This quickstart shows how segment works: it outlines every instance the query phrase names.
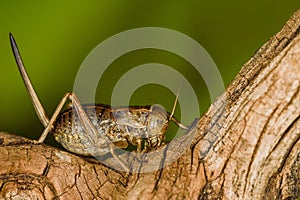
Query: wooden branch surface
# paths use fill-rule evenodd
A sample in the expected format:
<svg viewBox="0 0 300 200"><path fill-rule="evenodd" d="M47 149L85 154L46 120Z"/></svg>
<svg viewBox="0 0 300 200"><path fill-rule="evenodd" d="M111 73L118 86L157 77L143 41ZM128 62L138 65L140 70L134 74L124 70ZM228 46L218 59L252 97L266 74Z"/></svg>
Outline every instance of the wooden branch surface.
<svg viewBox="0 0 300 200"><path fill-rule="evenodd" d="M293 15L280 32L270 39L243 67L235 79L195 126L174 145L168 145L165 151L166 156L175 155L183 148L188 149L175 162L161 169L147 173L134 173L128 176L123 173L115 171L103 165L43 144L35 144L30 140L4 132L0 132L0 199L295 199L300 197L300 56L300 10ZM108 163L116 164L114 159L108 157ZM123 159L131 163L130 159L123 155ZM192 145L186 146L192 137ZM165 158L161 158L162 162L166 162Z"/></svg>

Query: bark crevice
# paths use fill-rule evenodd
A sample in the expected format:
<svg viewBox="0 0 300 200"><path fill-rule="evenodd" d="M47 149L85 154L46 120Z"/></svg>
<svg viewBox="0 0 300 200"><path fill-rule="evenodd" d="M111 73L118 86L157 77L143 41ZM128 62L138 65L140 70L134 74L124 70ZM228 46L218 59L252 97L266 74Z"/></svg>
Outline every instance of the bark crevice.
<svg viewBox="0 0 300 200"><path fill-rule="evenodd" d="M295 199L300 197L300 10L294 14L281 31L264 44L244 66L226 90L211 106L205 115L191 125L188 133L179 138L175 144L168 144L158 166L153 166L159 168L165 164L170 155L177 156L179 151L185 149L184 153L172 163L158 170L145 173L133 173L128 176L124 173L115 171L101 164L43 144L39 145L25 138L6 133L0 132L0 199L11 199L15 198L30 199L174 199ZM125 153L121 160L126 160L129 165L135 164ZM108 164L115 164L113 157L107 158ZM145 159L152 160L147 155Z"/></svg>

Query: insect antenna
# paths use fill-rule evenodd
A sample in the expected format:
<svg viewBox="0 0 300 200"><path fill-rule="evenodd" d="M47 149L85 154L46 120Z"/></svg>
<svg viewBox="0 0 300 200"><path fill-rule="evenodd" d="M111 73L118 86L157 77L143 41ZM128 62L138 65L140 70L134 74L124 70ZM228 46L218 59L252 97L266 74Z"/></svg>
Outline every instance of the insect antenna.
<svg viewBox="0 0 300 200"><path fill-rule="evenodd" d="M173 122L179 126L179 127L183 129L187 129L185 126L180 123L177 119L173 117L176 107L178 100L179 95L181 87L180 87L176 95L176 97L173 107L172 111L169 117L169 120L173 121Z"/></svg>
<svg viewBox="0 0 300 200"><path fill-rule="evenodd" d="M14 56L15 59L20 73L25 84L27 90L29 94L35 110L37 114L39 119L45 128L48 124L49 123L49 119L37 95L32 85L27 73L23 62L19 51L15 40L12 34L10 32L9 35L10 41Z"/></svg>

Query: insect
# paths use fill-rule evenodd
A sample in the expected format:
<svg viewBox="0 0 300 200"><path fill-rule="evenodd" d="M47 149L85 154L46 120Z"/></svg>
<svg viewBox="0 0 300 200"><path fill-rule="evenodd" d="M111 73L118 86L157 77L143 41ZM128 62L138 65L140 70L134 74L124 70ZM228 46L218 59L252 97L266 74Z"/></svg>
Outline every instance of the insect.
<svg viewBox="0 0 300 200"><path fill-rule="evenodd" d="M78 155L89 156L103 155L109 152L118 162L125 171L129 172L129 168L118 156L114 151L116 147L121 148L125 148L129 145L133 145L137 147L137 152L140 153L146 152L151 150L151 148L161 146L164 140L169 121L172 121L182 129L186 129L185 125L180 124L178 120L173 116L178 98L177 94L171 115L160 105L144 106L114 107L102 104L93 105L81 104L74 93L66 93L60 101L51 118L49 119L32 85L27 73L13 35L10 32L10 40L15 59L19 70L39 119L45 128L37 143L43 143L48 133L52 133L57 141L66 149ZM61 110L68 99L72 102L72 108L70 108L60 114ZM142 148L144 141L144 148Z"/></svg>

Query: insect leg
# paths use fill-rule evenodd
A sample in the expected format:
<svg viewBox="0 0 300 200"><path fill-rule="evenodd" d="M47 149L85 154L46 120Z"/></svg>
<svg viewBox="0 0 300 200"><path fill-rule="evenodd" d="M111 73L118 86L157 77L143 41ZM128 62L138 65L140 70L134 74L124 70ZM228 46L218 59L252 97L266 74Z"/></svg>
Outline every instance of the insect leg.
<svg viewBox="0 0 300 200"><path fill-rule="evenodd" d="M11 45L17 65L28 92L30 96L35 110L41 122L45 128L42 134L37 142L39 143L43 143L52 126L68 98L71 100L78 115L90 140L93 141L93 139L98 137L92 137L97 135L97 131L83 109L77 97L72 93L67 93L63 96L50 120L50 121L34 89L27 73L15 40L12 34L10 32L9 36ZM113 147L111 151L114 158L117 159L121 166L127 171L129 171L128 167L117 156L113 151Z"/></svg>
<svg viewBox="0 0 300 200"><path fill-rule="evenodd" d="M49 122L37 142L39 143L43 143L46 137L53 125L53 124L55 121L57 117L64 105L67 99L70 94L71 93L66 93L63 97L59 103L52 116Z"/></svg>
<svg viewBox="0 0 300 200"><path fill-rule="evenodd" d="M141 153L142 151L142 139L140 138L138 138L136 142L137 142L137 153Z"/></svg>
<svg viewBox="0 0 300 200"><path fill-rule="evenodd" d="M114 149L115 146L112 142L109 147L110 147L110 152L114 158L118 161L122 168L128 173L130 172L130 170L126 164L118 157L119 156L115 154Z"/></svg>
<svg viewBox="0 0 300 200"><path fill-rule="evenodd" d="M82 106L79 100L75 94L73 93L67 93L63 96L62 100L59 103L52 117L51 118L49 123L43 132L42 135L38 141L39 142L43 142L51 128L61 110L69 97L70 101L71 100L76 113L77 113L80 121L83 126L84 129L86 134L86 137L88 137L90 141L96 144L97 140L96 142L93 138L97 138L98 134L97 130L96 129L87 115ZM129 168L126 165L114 152L114 145L112 142L109 146L110 148L110 152L114 158L118 161L122 168L127 172L129 172ZM105 143L106 145L108 139L103 136L103 143Z"/></svg>
<svg viewBox="0 0 300 200"><path fill-rule="evenodd" d="M89 137L90 141L93 141L93 138L96 138L97 134L97 131L85 112L80 103L78 99L75 94L71 93L66 93L63 97L59 103L52 116L48 124L44 130L38 141L38 143L42 143L45 139L47 135L52 127L56 119L67 100L69 98L72 102L74 106L76 114L77 113L78 114L80 121L84 127L84 131L85 130L87 134L86 136Z"/></svg>
<svg viewBox="0 0 300 200"><path fill-rule="evenodd" d="M100 141L95 141L99 134L95 127L92 123L90 119L84 110L79 100L75 94L73 93L69 93L68 96L70 100L71 100L76 113L77 113L80 121L83 126L84 129L87 137L88 137L90 141L96 144L96 143ZM104 143L108 142L107 141L107 140L103 135Z"/></svg>
<svg viewBox="0 0 300 200"><path fill-rule="evenodd" d="M31 98L31 100L38 116L42 124L43 124L45 128L43 132L38 141L38 143L42 143L45 139L54 122L66 101L69 97L72 101L74 98L76 103L77 101L77 107L79 112L77 113L81 113L80 116L86 129L90 130L89 132L96 134L96 131L89 119L86 115L82 114L84 112L76 96L75 96L71 93L69 93L65 94L55 111L50 121L34 89L27 73L19 51L15 40L12 34L11 33L9 34L11 45L18 68L25 84L27 90Z"/></svg>
<svg viewBox="0 0 300 200"><path fill-rule="evenodd" d="M143 149L143 153L146 152L148 152L150 148L151 144L150 146L150 141L149 143L147 139L145 142L145 144Z"/></svg>

